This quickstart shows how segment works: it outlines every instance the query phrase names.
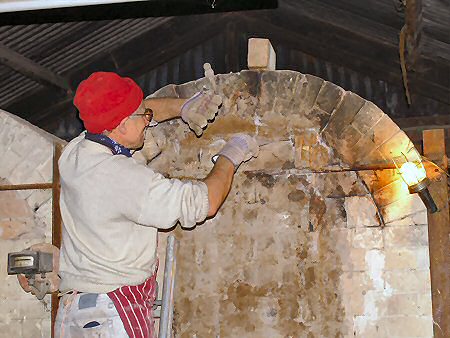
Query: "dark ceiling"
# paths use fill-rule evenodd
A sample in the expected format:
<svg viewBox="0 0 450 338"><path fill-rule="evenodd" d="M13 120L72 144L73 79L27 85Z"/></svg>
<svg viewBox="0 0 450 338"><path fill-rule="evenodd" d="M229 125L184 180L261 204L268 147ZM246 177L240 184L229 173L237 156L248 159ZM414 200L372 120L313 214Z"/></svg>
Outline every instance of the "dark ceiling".
<svg viewBox="0 0 450 338"><path fill-rule="evenodd" d="M394 119L402 128L412 134L426 128L442 127L450 131L450 3L446 0L283 0L275 1L228 1L196 0L174 1L166 0L52 10L0 14L0 108L9 111L58 136L69 140L83 128L71 103L77 84L94 71L107 70L130 76L139 83L147 94L169 83L183 83L203 76L202 67L204 62L210 62L217 74L246 69L247 41L249 37L262 37L269 38L277 54L277 69L289 69L320 76L358 94L375 103Z"/></svg>

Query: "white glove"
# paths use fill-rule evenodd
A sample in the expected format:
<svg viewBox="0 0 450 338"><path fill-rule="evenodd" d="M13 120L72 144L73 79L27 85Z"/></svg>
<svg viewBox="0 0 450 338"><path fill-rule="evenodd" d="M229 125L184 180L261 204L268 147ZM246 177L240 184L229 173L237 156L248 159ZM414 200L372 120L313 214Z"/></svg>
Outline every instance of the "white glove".
<svg viewBox="0 0 450 338"><path fill-rule="evenodd" d="M257 142L254 137L252 137L246 134L239 133L232 136L222 149L214 156L213 156L212 160L215 164L219 156L223 156L229 159L234 165L236 169L238 168L241 163L249 160L253 157L257 157L259 152L259 147Z"/></svg>
<svg viewBox="0 0 450 338"><path fill-rule="evenodd" d="M155 157L161 153L161 149L160 149L153 136L153 135L149 129L146 129L145 133L145 137L144 144L141 150L140 151L146 160L148 162L149 162L155 158Z"/></svg>
<svg viewBox="0 0 450 338"><path fill-rule="evenodd" d="M209 90L203 91L197 93L186 101L183 105L181 109L181 116L182 120L188 124L190 128L194 131L197 136L201 136L203 132L203 128L207 126L208 122L214 119L219 107L222 103L222 99L219 95L215 95L213 91Z"/></svg>

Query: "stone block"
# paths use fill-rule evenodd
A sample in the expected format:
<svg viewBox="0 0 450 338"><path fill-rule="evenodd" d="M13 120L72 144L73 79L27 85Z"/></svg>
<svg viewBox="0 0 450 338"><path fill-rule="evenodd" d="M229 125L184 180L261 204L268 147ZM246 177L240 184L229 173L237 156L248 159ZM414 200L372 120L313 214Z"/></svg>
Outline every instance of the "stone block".
<svg viewBox="0 0 450 338"><path fill-rule="evenodd" d="M333 172L324 174L319 176L321 179L316 179L311 182L315 189L319 190L323 196L329 197L331 198L361 196L367 194L367 189L362 185L361 181L355 172L347 171L349 172Z"/></svg>
<svg viewBox="0 0 450 338"><path fill-rule="evenodd" d="M25 337L22 333L22 320L8 320L2 319L0 322L0 328L1 336L4 337Z"/></svg>
<svg viewBox="0 0 450 338"><path fill-rule="evenodd" d="M253 135L257 135L257 127L254 122L254 116L241 117L234 115L226 115L228 116L217 117L214 123L210 124L203 134L204 140L217 139L221 137L228 139L232 134L237 133L247 133ZM196 136L193 136L184 142L183 141L183 145L187 145L188 141L192 143L201 141L194 138Z"/></svg>
<svg viewBox="0 0 450 338"><path fill-rule="evenodd" d="M383 329L369 316L362 316L355 316L353 326L353 337L360 338L382 338L380 337L387 338L391 336L384 336L381 331Z"/></svg>
<svg viewBox="0 0 450 338"><path fill-rule="evenodd" d="M366 133L385 115L382 110L370 101L366 101L362 107L355 116L352 122L352 126L356 129L362 134Z"/></svg>
<svg viewBox="0 0 450 338"><path fill-rule="evenodd" d="M366 227L362 228L357 228L353 229L353 235L352 244L354 248L377 249L383 248L383 230L378 227Z"/></svg>
<svg viewBox="0 0 450 338"><path fill-rule="evenodd" d="M176 89L177 86L173 84L169 84L169 85L163 87L159 89L150 95L147 96L146 99L148 98L165 97L179 97L177 92Z"/></svg>
<svg viewBox="0 0 450 338"><path fill-rule="evenodd" d="M32 319L38 320L44 318L50 313L45 311L43 303L36 299L36 297L30 294L24 294L21 288L18 287L18 291L26 297L20 297L20 301L14 302L10 299L0 300L0 304L2 307L2 313L5 313L10 318L14 320L18 320L26 318L29 320ZM50 295L48 295L43 299L47 302L51 301L50 300ZM15 279L17 277L11 277ZM16 280L14 282L18 284Z"/></svg>
<svg viewBox="0 0 450 338"><path fill-rule="evenodd" d="M430 284L430 272L426 270L394 270L390 271L384 271L383 275L386 283L391 287L394 293L424 293L429 291L431 287Z"/></svg>
<svg viewBox="0 0 450 338"><path fill-rule="evenodd" d="M283 170L290 169L294 167L294 149L293 145L291 141L275 141L262 146L261 145L258 157L253 159L246 163L242 164L241 170Z"/></svg>
<svg viewBox="0 0 450 338"><path fill-rule="evenodd" d="M336 107L340 104L345 91L340 87L331 82L325 81L318 94L316 101L316 105L322 110L330 114L334 111Z"/></svg>
<svg viewBox="0 0 450 338"><path fill-rule="evenodd" d="M4 131L0 136L0 156L2 156L2 158L5 158L5 153L11 149L11 147L16 139L20 139L17 134L20 134L20 131L24 128L20 128L12 119L7 119Z"/></svg>
<svg viewBox="0 0 450 338"><path fill-rule="evenodd" d="M387 141L399 131L398 126L385 114L370 130L368 130L360 140L352 149L355 154L356 160L353 162L363 165L384 165L382 164L392 165L392 158L389 153L381 152L380 146ZM383 150L387 150L384 147Z"/></svg>
<svg viewBox="0 0 450 338"><path fill-rule="evenodd" d="M347 215L347 227L352 228L358 227L379 226L379 221L376 208L370 196L354 196L350 197L345 197L345 208Z"/></svg>
<svg viewBox="0 0 450 338"><path fill-rule="evenodd" d="M1 199L0 208L0 219L11 218L27 218L32 217L31 211L27 203L22 199L13 191L2 191L0 194L0 201Z"/></svg>
<svg viewBox="0 0 450 338"><path fill-rule="evenodd" d="M4 240L8 240L15 239L30 231L31 226L25 221L21 221L8 219L9 220L0 220L0 238Z"/></svg>
<svg viewBox="0 0 450 338"><path fill-rule="evenodd" d="M8 150L3 154L2 158L5 159L9 159L6 161L2 161L2 165L0 167L0 177L8 178L8 180L10 180L11 184L15 184L10 179L10 176L15 167L20 163L23 159L22 155L16 153L12 150Z"/></svg>
<svg viewBox="0 0 450 338"><path fill-rule="evenodd" d="M28 318L23 321L22 329L23 335L23 337L44 338L52 337L51 336L51 331L48 331L48 326L43 325L43 320L41 319L28 319Z"/></svg>
<svg viewBox="0 0 450 338"><path fill-rule="evenodd" d="M411 194L407 191L403 190L403 195L398 194L396 201L385 206L380 206L381 211L383 215L386 225L393 225L400 221L404 220L407 217L426 211L426 208L420 198L417 194Z"/></svg>
<svg viewBox="0 0 450 338"><path fill-rule="evenodd" d="M391 316L416 316L431 315L431 308L427 309L430 312L425 312L424 310L427 306L422 305L419 300L419 294L413 293L407 293L405 294L394 294L389 297L384 301L379 303L378 306L379 315L384 317ZM429 294L430 302L431 304L431 298ZM424 306L424 308L420 307Z"/></svg>
<svg viewBox="0 0 450 338"><path fill-rule="evenodd" d="M361 293L352 292L354 293L344 293L342 297L342 303L344 304L346 316L353 318L353 317L358 316L364 315L364 295Z"/></svg>
<svg viewBox="0 0 450 338"><path fill-rule="evenodd" d="M333 164L333 162L335 159L334 155L331 149L322 142L314 145L310 148L310 164L311 162L310 169L319 171L325 169Z"/></svg>
<svg viewBox="0 0 450 338"><path fill-rule="evenodd" d="M345 229L347 228L347 216L345 211L344 202L344 198L324 198L325 208L325 212L320 218L320 222L327 225L330 229L340 228Z"/></svg>
<svg viewBox="0 0 450 338"><path fill-rule="evenodd" d="M417 294L417 302L418 314L422 316L430 316L432 313L432 296L430 290L429 292L421 293Z"/></svg>
<svg viewBox="0 0 450 338"><path fill-rule="evenodd" d="M405 195L409 195L408 189L406 185L399 176L398 179L374 191L373 194L375 200L379 208L382 208L390 204L402 199Z"/></svg>
<svg viewBox="0 0 450 338"><path fill-rule="evenodd" d="M353 149L355 145L360 139L364 137L361 133L350 125L349 124L340 134L338 138L336 135L330 134L326 128L323 135L329 145L335 149L337 154L339 154L341 159L347 163L353 163L355 160L355 153Z"/></svg>
<svg viewBox="0 0 450 338"><path fill-rule="evenodd" d="M340 138L343 130L351 123L358 112L363 106L365 102L365 100L356 94L350 92L346 92L339 107L335 110L331 116L328 124L324 130L332 137Z"/></svg>
<svg viewBox="0 0 450 338"><path fill-rule="evenodd" d="M302 115L308 114L312 110L315 103L320 90L324 82L324 80L318 77L307 74L298 80L296 87L294 94L293 92L294 98L293 111L298 111Z"/></svg>
<svg viewBox="0 0 450 338"><path fill-rule="evenodd" d="M384 244L386 248L399 248L397 247L405 248L414 247L412 248L420 247L428 245L428 231L427 226L394 227L388 226L383 229Z"/></svg>
<svg viewBox="0 0 450 338"><path fill-rule="evenodd" d="M360 295L364 296L368 290L374 290L374 286L370 277L366 272L344 272L340 277L340 285L343 295L353 294Z"/></svg>
<svg viewBox="0 0 450 338"><path fill-rule="evenodd" d="M42 338L46 338L51 336L51 331L52 327L51 318L44 318L41 322L41 326ZM158 330L158 328L155 329ZM156 331L154 332L159 332L157 331Z"/></svg>
<svg viewBox="0 0 450 338"><path fill-rule="evenodd" d="M305 168L309 168L310 164L310 152L311 146L317 142L318 138L317 133L307 131L299 135L295 135L294 139L295 151L295 167L300 169Z"/></svg>
<svg viewBox="0 0 450 338"><path fill-rule="evenodd" d="M48 183L49 181L45 179L39 172L35 170L36 168L36 163L30 162L31 161L22 160L11 172L8 179L16 184L21 184L44 183ZM22 191L19 191L19 194L23 196Z"/></svg>
<svg viewBox="0 0 450 338"><path fill-rule="evenodd" d="M402 154L407 154L409 149L410 149L414 146L410 139L404 132L400 130L388 140L384 143L378 148L385 158L390 159L394 159L395 157L402 156Z"/></svg>
<svg viewBox="0 0 450 338"><path fill-rule="evenodd" d="M432 321L430 316L394 316L375 318L368 316L357 316L354 320L354 336L360 338L413 338L411 337L429 338L433 337L432 328Z"/></svg>
<svg viewBox="0 0 450 338"><path fill-rule="evenodd" d="M408 223L411 225L427 225L428 223L428 215L426 210L422 210L410 216L411 222ZM393 221L391 226L395 226L396 225Z"/></svg>
<svg viewBox="0 0 450 338"><path fill-rule="evenodd" d="M363 135L355 145L347 152L351 155L351 160L347 160L348 163L353 164L364 166L373 166L381 164L388 162L387 161L376 148L377 148L377 144L371 139L366 136L368 135Z"/></svg>
<svg viewBox="0 0 450 338"><path fill-rule="evenodd" d="M403 247L385 249L384 253L385 255L385 270L406 270L410 269L419 270L429 270L429 252L428 247L424 246L423 247L405 248L401 248Z"/></svg>
<svg viewBox="0 0 450 338"><path fill-rule="evenodd" d="M41 163L37 165L36 169L42 176L45 179L49 182L52 181L53 175L53 154L46 159L44 159Z"/></svg>
<svg viewBox="0 0 450 338"><path fill-rule="evenodd" d="M378 190L393 182L398 180L400 177L395 169L385 169L378 171L359 171L359 175L364 181L372 192L374 193Z"/></svg>
<svg viewBox="0 0 450 338"><path fill-rule="evenodd" d="M240 91L246 93L251 96L255 97L259 97L261 93L261 89L262 75L265 72L247 70L243 70L239 72L240 81L239 82L241 87ZM289 72L292 73L298 74L295 72ZM282 97L283 99L286 97Z"/></svg>
<svg viewBox="0 0 450 338"><path fill-rule="evenodd" d="M366 137L373 141L377 146L381 146L385 142L395 135L400 129L391 119L388 115L383 115L381 119L366 133ZM392 159L391 162L392 164Z"/></svg>
<svg viewBox="0 0 450 338"><path fill-rule="evenodd" d="M379 337L403 337L407 338L414 337L433 337L433 322L431 316L392 316L380 319L378 322L379 327L383 330Z"/></svg>
<svg viewBox="0 0 450 338"><path fill-rule="evenodd" d="M180 98L187 98L191 97L197 92L197 88L195 86L195 81L191 81L178 85L174 88L176 93L176 96ZM170 93L173 90L169 89L168 89ZM157 97L155 92L155 94L151 95Z"/></svg>
<svg viewBox="0 0 450 338"><path fill-rule="evenodd" d="M250 38L248 41L248 55L247 60L249 69L274 70L276 69L276 55L274 50L269 40L268 39L254 38Z"/></svg>
<svg viewBox="0 0 450 338"><path fill-rule="evenodd" d="M368 302L372 302L376 299L385 297L384 292L387 296L392 291L389 285L386 284L383 278L383 271L385 264L385 260L384 251L377 249L371 249L366 252L365 260L366 266L366 271L375 289L379 294L373 294L368 296Z"/></svg>
<svg viewBox="0 0 450 338"><path fill-rule="evenodd" d="M38 134L34 133L30 133L27 129L25 129L26 135L21 135L21 137L12 144L11 147L17 153L23 155L24 161L28 161L32 162L36 165L47 159L52 157L53 149L52 144L47 140L43 138Z"/></svg>
<svg viewBox="0 0 450 338"><path fill-rule="evenodd" d="M311 130L304 130L294 137L295 147L295 167L299 169L306 168L317 170L323 169L330 165L333 158L331 149L323 142L322 143L316 131L313 129Z"/></svg>
<svg viewBox="0 0 450 338"><path fill-rule="evenodd" d="M52 197L52 193L50 189L45 189L47 190L33 190L31 194L26 198L27 203L30 207L32 210L36 210L50 198Z"/></svg>
<svg viewBox="0 0 450 338"><path fill-rule="evenodd" d="M341 262L343 271L346 272L362 272L366 270L365 257L367 250L363 248L352 248L351 243L347 243L349 244L344 246L339 245L338 252Z"/></svg>
<svg viewBox="0 0 450 338"><path fill-rule="evenodd" d="M286 101L293 102L294 98L297 88L298 84L304 79L304 75L296 71L282 70L277 71L276 91L272 94L276 96L277 100L281 100ZM292 106L287 106L288 109L291 110Z"/></svg>
<svg viewBox="0 0 450 338"><path fill-rule="evenodd" d="M273 111L276 100L277 85L279 74L277 71L265 71L260 73L260 89L259 110L261 111L261 115L264 115L268 111Z"/></svg>
<svg viewBox="0 0 450 338"><path fill-rule="evenodd" d="M332 228L330 231L330 237L333 238L334 244L335 244L337 248L341 248L342 250L337 249L342 253L343 252L348 252L350 249L352 245L353 230L351 229L337 228Z"/></svg>
<svg viewBox="0 0 450 338"><path fill-rule="evenodd" d="M34 217L36 225L42 228L50 229L51 231L52 221L52 198L50 198L35 211Z"/></svg>

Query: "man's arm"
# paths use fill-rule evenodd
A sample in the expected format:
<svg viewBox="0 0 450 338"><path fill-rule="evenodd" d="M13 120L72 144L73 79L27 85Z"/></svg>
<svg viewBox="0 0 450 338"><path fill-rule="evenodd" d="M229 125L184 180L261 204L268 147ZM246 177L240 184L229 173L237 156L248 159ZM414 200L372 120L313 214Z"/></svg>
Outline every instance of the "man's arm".
<svg viewBox="0 0 450 338"><path fill-rule="evenodd" d="M144 104L146 108L149 108L153 110L153 119L158 122L161 122L181 117L181 109L183 105L188 99L170 98L149 98L144 100Z"/></svg>
<svg viewBox="0 0 450 338"><path fill-rule="evenodd" d="M197 93L188 99L170 98L149 98L144 100L144 104L146 108L152 108L154 115L154 120L157 122L161 122L181 117L184 122L188 124L191 129L195 132L197 136L201 136L205 127L207 126L208 122L213 120L222 102L222 98L211 91L202 91Z"/></svg>
<svg viewBox="0 0 450 338"><path fill-rule="evenodd" d="M233 178L235 169L234 165L231 161L224 157L220 156L208 176L202 181L207 185L208 189L209 209L208 213L208 217L214 216L230 191L231 185Z"/></svg>
<svg viewBox="0 0 450 338"><path fill-rule="evenodd" d="M208 216L214 216L230 191L231 185L235 170L239 167L241 163L249 160L253 157L258 157L259 147L254 137L244 134L235 134L230 139L214 158L215 164L209 175L203 180L206 184L208 188L209 209Z"/></svg>

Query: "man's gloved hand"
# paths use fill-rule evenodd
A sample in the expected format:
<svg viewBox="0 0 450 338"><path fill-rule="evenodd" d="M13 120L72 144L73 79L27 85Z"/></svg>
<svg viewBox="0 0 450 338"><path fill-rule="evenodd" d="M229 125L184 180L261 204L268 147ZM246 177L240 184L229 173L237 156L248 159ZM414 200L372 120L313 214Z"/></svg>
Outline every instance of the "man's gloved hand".
<svg viewBox="0 0 450 338"><path fill-rule="evenodd" d="M197 136L201 136L203 132L203 128L207 125L208 121L213 120L222 102L222 98L218 95L215 95L213 91L208 90L206 91L202 91L197 93L186 101L183 105L181 109L181 116L182 120L188 124L190 128L194 131Z"/></svg>
<svg viewBox="0 0 450 338"><path fill-rule="evenodd" d="M250 136L246 134L239 133L232 136L222 149L214 156L213 156L212 160L214 164L219 156L223 156L229 159L234 165L236 169L241 163L249 160L253 157L257 157L259 152L259 146L255 138Z"/></svg>
<svg viewBox="0 0 450 338"><path fill-rule="evenodd" d="M148 162L149 162L155 158L155 157L161 153L161 150L156 142L150 129L147 128L145 132L145 137L144 144L141 150L142 153Z"/></svg>

